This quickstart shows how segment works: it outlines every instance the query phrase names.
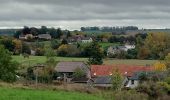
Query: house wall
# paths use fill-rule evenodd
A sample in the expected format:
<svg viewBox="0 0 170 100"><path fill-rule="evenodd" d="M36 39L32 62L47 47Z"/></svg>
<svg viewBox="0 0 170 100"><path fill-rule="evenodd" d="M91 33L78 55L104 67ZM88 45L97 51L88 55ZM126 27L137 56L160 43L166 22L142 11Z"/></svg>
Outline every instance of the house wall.
<svg viewBox="0 0 170 100"><path fill-rule="evenodd" d="M134 83L133 85L132 82L133 80L129 80L126 86L124 87L130 88L134 88L138 86L139 85L139 81L138 80L134 80Z"/></svg>
<svg viewBox="0 0 170 100"><path fill-rule="evenodd" d="M92 42L92 39L88 39L90 40L82 40L83 43L88 43Z"/></svg>

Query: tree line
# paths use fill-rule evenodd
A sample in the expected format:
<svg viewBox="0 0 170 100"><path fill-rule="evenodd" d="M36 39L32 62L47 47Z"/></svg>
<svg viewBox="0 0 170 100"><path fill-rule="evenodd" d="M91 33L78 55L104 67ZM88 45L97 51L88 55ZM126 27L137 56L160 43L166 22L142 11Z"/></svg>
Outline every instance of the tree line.
<svg viewBox="0 0 170 100"><path fill-rule="evenodd" d="M109 32L123 31L132 30L138 30L138 27L134 26L129 26L117 27L119 26L115 27L99 27L95 26L93 27L81 27L81 31L96 31Z"/></svg>

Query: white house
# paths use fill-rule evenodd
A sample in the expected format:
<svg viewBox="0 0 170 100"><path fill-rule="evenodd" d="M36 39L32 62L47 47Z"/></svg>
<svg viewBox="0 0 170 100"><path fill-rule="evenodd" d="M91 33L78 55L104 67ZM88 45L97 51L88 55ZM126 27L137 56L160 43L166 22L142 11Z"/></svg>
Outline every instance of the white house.
<svg viewBox="0 0 170 100"><path fill-rule="evenodd" d="M86 37L82 38L81 42L84 43L88 43L93 42L93 39L90 37Z"/></svg>
<svg viewBox="0 0 170 100"><path fill-rule="evenodd" d="M110 46L107 51L107 55L119 53L121 51L128 51L128 50L136 48L135 47L135 45L125 45L123 46Z"/></svg>
<svg viewBox="0 0 170 100"><path fill-rule="evenodd" d="M135 88L139 85L140 81L140 77L141 73L144 73L142 72L137 72L133 74L133 76L127 77L126 76L126 81L124 85L124 87L129 88L133 88L131 89Z"/></svg>
<svg viewBox="0 0 170 100"><path fill-rule="evenodd" d="M125 51L129 50L130 49L135 49L135 45L125 45Z"/></svg>

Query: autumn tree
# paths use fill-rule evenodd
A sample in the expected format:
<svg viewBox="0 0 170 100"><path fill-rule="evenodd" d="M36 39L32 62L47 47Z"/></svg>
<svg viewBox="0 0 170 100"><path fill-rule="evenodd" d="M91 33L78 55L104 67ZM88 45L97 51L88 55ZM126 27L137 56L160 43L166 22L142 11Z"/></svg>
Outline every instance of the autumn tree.
<svg viewBox="0 0 170 100"><path fill-rule="evenodd" d="M60 56L79 56L80 52L81 52L79 48L78 49L76 45L72 45L64 44L60 46L57 50L57 54Z"/></svg>
<svg viewBox="0 0 170 100"><path fill-rule="evenodd" d="M144 48L147 48L149 50L150 54L149 53L149 58L156 59L165 59L163 58L167 55L167 51L169 51L170 49L170 43L169 45L170 39L170 35L167 33L150 33L145 40L144 44Z"/></svg>
<svg viewBox="0 0 170 100"><path fill-rule="evenodd" d="M154 66L154 70L159 71L166 71L166 67L165 63L159 61L155 63Z"/></svg>
<svg viewBox="0 0 170 100"><path fill-rule="evenodd" d="M15 39L11 42L13 42L15 47L14 49L14 53L17 54L21 53L22 46L22 42L19 40Z"/></svg>

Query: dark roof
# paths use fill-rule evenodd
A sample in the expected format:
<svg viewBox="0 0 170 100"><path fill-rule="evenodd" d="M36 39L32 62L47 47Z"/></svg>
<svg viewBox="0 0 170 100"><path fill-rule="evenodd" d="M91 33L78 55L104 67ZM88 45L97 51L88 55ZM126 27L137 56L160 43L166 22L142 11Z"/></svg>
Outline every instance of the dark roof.
<svg viewBox="0 0 170 100"><path fill-rule="evenodd" d="M94 79L94 84L111 84L112 83L112 79L111 76L102 76L100 77L94 78L93 81Z"/></svg>
<svg viewBox="0 0 170 100"><path fill-rule="evenodd" d="M51 35L49 34L39 34L38 37L41 38L51 38Z"/></svg>
<svg viewBox="0 0 170 100"><path fill-rule="evenodd" d="M70 81L77 83L87 83L89 79L85 77L81 77L79 78L74 78Z"/></svg>
<svg viewBox="0 0 170 100"><path fill-rule="evenodd" d="M87 66L83 63L85 62L59 62L55 68L56 71L59 72L74 72L76 68L79 68L85 70L83 69L87 69Z"/></svg>
<svg viewBox="0 0 170 100"><path fill-rule="evenodd" d="M149 72L139 71L141 72L136 72L130 77L128 77L128 79L133 80L140 80L140 76L143 74L147 74Z"/></svg>

